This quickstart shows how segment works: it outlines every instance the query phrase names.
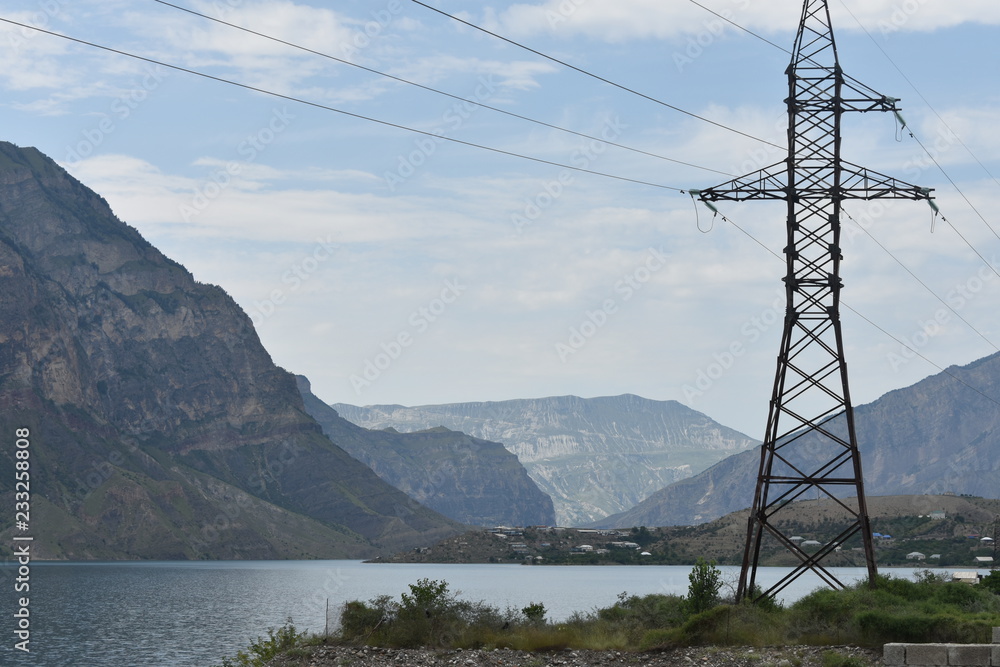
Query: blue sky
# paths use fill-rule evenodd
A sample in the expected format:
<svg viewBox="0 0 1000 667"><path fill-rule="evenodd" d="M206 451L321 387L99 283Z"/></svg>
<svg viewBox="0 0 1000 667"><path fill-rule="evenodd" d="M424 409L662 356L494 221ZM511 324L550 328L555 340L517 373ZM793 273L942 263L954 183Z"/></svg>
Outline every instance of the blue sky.
<svg viewBox="0 0 1000 667"><path fill-rule="evenodd" d="M46 152L109 201L116 213L202 281L223 286L252 317L276 364L311 378L316 393L328 402L424 404L573 394L587 396L628 393L683 402L757 438L763 431L780 332L782 264L737 230L711 215L676 191L597 176L439 140L3 25L0 29L1 138ZM623 91L467 27L408 0L330 3L178 0L179 5L342 59L595 138L586 139L429 92L152 2L10 0L0 12L6 18L328 107L518 154L675 188L708 187L784 158L779 150ZM959 186L961 195L889 114L852 115L845 121L844 158L936 190L943 213L982 256L1000 267L1000 241L972 206L1000 231L999 96L1000 4L978 0L831 0L842 66L849 75L901 101L907 122ZM768 141L783 144L786 53L717 19L688 0L572 0L520 3L444 1L429 4L652 97ZM899 201L886 206L849 201L847 211L954 310L949 310L851 221L845 220L844 302L943 368L997 352L999 276L940 219L933 234L927 203ZM939 371L858 316L842 313L854 403L866 402ZM802 4L796 0L703 0L711 8L785 48L791 48ZM783 247L784 212L780 203L723 203L722 212L773 250ZM693 164L699 169L613 146L609 141Z"/></svg>

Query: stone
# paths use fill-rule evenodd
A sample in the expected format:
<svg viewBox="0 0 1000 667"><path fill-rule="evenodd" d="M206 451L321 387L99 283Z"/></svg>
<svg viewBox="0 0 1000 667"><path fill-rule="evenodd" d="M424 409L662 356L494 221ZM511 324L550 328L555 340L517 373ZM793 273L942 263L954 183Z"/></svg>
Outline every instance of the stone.
<svg viewBox="0 0 1000 667"><path fill-rule="evenodd" d="M948 665L954 666L973 667L990 667L992 646L984 644L979 645L952 645L948 646Z"/></svg>
<svg viewBox="0 0 1000 667"><path fill-rule="evenodd" d="M906 661L907 665L915 665L944 666L948 665L948 647L943 644L909 644L906 648Z"/></svg>
<svg viewBox="0 0 1000 667"><path fill-rule="evenodd" d="M902 666L906 664L906 645L899 643L884 644L883 651L883 663L888 667Z"/></svg>
<svg viewBox="0 0 1000 667"><path fill-rule="evenodd" d="M995 644L1000 644L1000 627L994 627L992 630L992 642Z"/></svg>
<svg viewBox="0 0 1000 667"><path fill-rule="evenodd" d="M992 667L1000 667L1000 643L992 645Z"/></svg>

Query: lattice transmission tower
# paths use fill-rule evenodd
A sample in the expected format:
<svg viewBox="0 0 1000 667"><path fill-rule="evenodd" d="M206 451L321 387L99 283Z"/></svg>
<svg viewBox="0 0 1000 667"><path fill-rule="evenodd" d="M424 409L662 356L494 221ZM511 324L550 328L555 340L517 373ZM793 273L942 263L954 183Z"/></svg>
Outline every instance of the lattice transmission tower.
<svg viewBox="0 0 1000 667"><path fill-rule="evenodd" d="M738 597L756 599L775 595L805 572L812 571L833 589L845 586L821 562L859 533L871 584L877 574L846 367L840 317L841 205L844 200L885 198L930 199L930 190L908 184L841 159L841 122L844 112L898 111L895 98L886 97L842 73L826 0L806 0L788 70L788 154L785 160L733 181L692 193L704 201L783 200L787 202L787 231L785 291L787 300L784 325L739 584ZM782 508L806 495L832 498L839 512L834 537L809 546L784 531ZM756 575L762 543L775 541L796 556L797 566L766 592L757 588Z"/></svg>

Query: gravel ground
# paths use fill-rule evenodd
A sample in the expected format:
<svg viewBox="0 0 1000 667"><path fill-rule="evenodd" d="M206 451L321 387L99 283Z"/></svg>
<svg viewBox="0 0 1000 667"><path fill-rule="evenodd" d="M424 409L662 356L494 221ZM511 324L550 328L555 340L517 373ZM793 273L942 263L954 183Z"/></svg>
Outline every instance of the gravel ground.
<svg viewBox="0 0 1000 667"><path fill-rule="evenodd" d="M392 649L322 646L310 647L309 655L294 658L284 657L270 661L267 667L405 667L409 666L474 667L600 667L609 666L666 667L824 667L823 654L832 651L842 656L855 658L854 666L864 665L873 667L881 664L881 652L853 647L816 647L810 646L765 648L717 647L686 648L647 652L569 650L541 653L532 653L504 649L488 650L470 650Z"/></svg>

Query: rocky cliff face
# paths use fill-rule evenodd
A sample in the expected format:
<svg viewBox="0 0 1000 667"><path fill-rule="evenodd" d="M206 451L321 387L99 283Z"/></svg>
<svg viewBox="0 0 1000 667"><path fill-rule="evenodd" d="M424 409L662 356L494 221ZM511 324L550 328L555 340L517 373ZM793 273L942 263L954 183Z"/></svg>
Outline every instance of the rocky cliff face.
<svg viewBox="0 0 1000 667"><path fill-rule="evenodd" d="M308 380L299 375L297 379L308 412L319 422L328 437L353 456L367 465L384 480L422 504L462 523L484 526L508 525L512 526L553 525L555 517L552 501L530 478L518 459L501 445L441 427L406 434L391 430L376 431L359 427L340 417L334 409L312 394Z"/></svg>
<svg viewBox="0 0 1000 667"><path fill-rule="evenodd" d="M875 496L953 493L993 498L1000 497L1000 399L1000 352L963 367L951 367L912 386L886 394L874 402L855 408L855 419L867 495ZM684 525L708 521L751 505L759 466L759 448L726 459L697 476L666 487L636 507L598 522L602 526L646 525L651 526ZM796 462L817 468L821 463L805 438L797 450L806 453ZM843 424L832 423L832 430L844 432Z"/></svg>
<svg viewBox="0 0 1000 667"><path fill-rule="evenodd" d="M197 283L183 267L163 256L133 229L115 218L107 203L37 151L0 142L0 430L8 438L15 427L32 430L32 490L39 557L133 557L137 558L351 556L430 541L456 529L455 524L408 499L329 441L305 411L292 375L275 366L261 345L249 319L221 288ZM0 493L10 497L13 485L13 454L3 447Z"/></svg>
<svg viewBox="0 0 1000 667"><path fill-rule="evenodd" d="M754 440L674 401L654 401L631 395L590 399L563 397L414 407L392 406L368 406L363 408L342 404L332 406L346 419L367 428L396 428L407 432L441 426L500 443L517 456L537 485L553 499L559 524L579 526L631 507L666 485L688 477L730 455L758 444Z"/></svg>

